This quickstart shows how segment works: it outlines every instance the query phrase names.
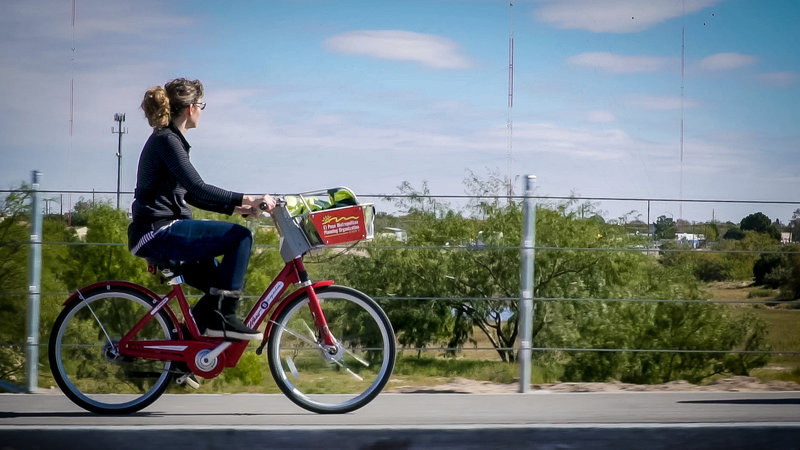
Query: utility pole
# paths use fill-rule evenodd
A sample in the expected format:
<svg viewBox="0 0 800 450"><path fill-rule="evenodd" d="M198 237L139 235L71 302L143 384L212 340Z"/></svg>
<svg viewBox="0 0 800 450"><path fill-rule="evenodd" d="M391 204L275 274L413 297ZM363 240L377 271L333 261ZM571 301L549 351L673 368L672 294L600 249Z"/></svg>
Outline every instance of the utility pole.
<svg viewBox="0 0 800 450"><path fill-rule="evenodd" d="M121 168L121 164L122 150L121 146L122 138L122 134L127 133L127 128L123 128L122 124L125 120L125 114L116 113L114 116L114 120L118 122L117 131L112 126L112 134L114 133L118 134L118 150L116 154L118 161L117 185L117 189L116 206L118 210L120 206L120 190Z"/></svg>
<svg viewBox="0 0 800 450"><path fill-rule="evenodd" d="M536 176L527 174L524 181L523 222L522 231L520 275L519 330L519 357L520 380L519 393L526 393L530 391L531 376L532 334L535 309L533 299L535 290L534 281L536 205L536 200L533 196Z"/></svg>
<svg viewBox="0 0 800 450"><path fill-rule="evenodd" d="M35 170L32 173L31 196L31 212L30 251L28 279L29 283L29 295L27 315L26 362L27 386L27 392L32 393L36 392L38 388L38 372L39 354L38 350L39 338L39 327L41 284L42 244L42 212L39 201L40 201L39 185L42 173Z"/></svg>

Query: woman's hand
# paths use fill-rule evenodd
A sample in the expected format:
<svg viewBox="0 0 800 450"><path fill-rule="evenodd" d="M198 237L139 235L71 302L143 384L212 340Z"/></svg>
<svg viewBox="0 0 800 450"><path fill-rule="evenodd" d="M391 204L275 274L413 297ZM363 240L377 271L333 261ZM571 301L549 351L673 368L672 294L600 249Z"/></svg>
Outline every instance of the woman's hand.
<svg viewBox="0 0 800 450"><path fill-rule="evenodd" d="M270 213L274 208L276 204L276 199L270 195L266 194L262 195L247 195L243 196L242 206L237 207L237 213L239 208L243 209L240 213L244 215L257 214L261 211L261 205L264 205L264 211Z"/></svg>

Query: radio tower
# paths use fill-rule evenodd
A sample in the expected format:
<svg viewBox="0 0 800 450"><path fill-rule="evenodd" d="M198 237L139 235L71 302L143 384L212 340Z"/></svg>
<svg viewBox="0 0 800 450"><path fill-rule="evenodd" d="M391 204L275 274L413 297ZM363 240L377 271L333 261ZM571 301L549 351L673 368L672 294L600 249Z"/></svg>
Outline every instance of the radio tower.
<svg viewBox="0 0 800 450"><path fill-rule="evenodd" d="M680 99L681 116L680 121L680 178L679 195L680 199L679 208L679 219L682 219L683 207L683 196L684 174L684 97L685 75L685 25L682 25L681 59L681 76ZM685 2L682 1L682 20L685 20Z"/></svg>
<svg viewBox="0 0 800 450"><path fill-rule="evenodd" d="M514 78L513 62L514 52L514 34L513 11L513 0L509 4L509 30L510 28L508 55L509 60L508 67L508 101L507 124L507 175L506 180L507 194L509 197L513 194L513 181L511 173L513 141L513 121L512 112L513 108ZM508 201L511 202L510 197Z"/></svg>

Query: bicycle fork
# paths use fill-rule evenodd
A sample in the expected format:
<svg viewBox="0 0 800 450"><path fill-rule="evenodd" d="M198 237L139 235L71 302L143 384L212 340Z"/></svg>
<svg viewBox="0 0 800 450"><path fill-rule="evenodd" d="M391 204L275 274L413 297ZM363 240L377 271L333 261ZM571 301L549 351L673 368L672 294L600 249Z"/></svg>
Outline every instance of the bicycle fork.
<svg viewBox="0 0 800 450"><path fill-rule="evenodd" d="M319 334L319 343L328 347L336 347L336 342L331 334L323 312L320 303L304 265L302 258L296 258L294 262L300 284L306 288L306 292L309 301L308 306Z"/></svg>
<svg viewBox="0 0 800 450"><path fill-rule="evenodd" d="M315 283L312 283L304 266L302 259L298 257L288 263L280 277L288 276L290 280L294 277L294 282L301 288L292 295L305 293L308 298L308 305L316 330L312 330L310 326L306 324L308 331L314 341L308 342L317 345L327 353L332 354L336 353L337 341L331 334L314 287ZM256 349L256 353L260 355L267 343L271 327L278 324L270 319L264 338L260 346ZM334 283L331 281L317 283L317 285L327 286ZM283 305L280 305L278 310L274 311L272 317L278 315ZM297 335L298 338L308 341L307 337ZM293 334L297 334L292 330L284 330ZM286 300L285 298L280 301L285 305Z"/></svg>

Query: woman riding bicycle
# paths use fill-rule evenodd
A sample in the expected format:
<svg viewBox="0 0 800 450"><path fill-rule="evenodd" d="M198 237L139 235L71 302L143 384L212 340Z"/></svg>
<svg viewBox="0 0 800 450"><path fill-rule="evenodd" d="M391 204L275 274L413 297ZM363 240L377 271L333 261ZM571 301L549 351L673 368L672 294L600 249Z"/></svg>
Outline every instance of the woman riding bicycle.
<svg viewBox="0 0 800 450"><path fill-rule="evenodd" d="M128 229L129 247L133 254L160 263L182 262L182 272L187 283L206 293L191 310L200 330L210 336L249 340L261 340L262 334L246 326L237 318L236 313L251 252L252 236L247 228L237 224L219 221L194 220L189 205L213 212L228 214L236 213L246 216L253 214L265 203L267 212L275 206L275 199L269 195L252 196L230 191L205 183L189 160L190 145L185 137L186 131L197 126L206 104L203 100L203 87L201 81L178 78L146 91L141 107L154 131L145 144L139 160L135 197L132 207L133 221ZM221 255L222 261L215 259Z"/></svg>

